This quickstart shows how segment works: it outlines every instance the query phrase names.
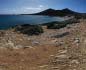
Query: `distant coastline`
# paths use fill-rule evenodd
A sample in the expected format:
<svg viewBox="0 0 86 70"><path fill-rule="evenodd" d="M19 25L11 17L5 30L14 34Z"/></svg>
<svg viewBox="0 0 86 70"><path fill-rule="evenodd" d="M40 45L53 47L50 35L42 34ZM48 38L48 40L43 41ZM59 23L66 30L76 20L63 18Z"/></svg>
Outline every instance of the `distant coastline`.
<svg viewBox="0 0 86 70"><path fill-rule="evenodd" d="M71 19L73 18L78 19L83 19L81 18L86 19L86 13L81 13L75 12L67 8L65 9L60 10L48 9L38 13L30 14L0 14L0 28L4 29L2 28L7 27L8 27L16 25L27 24L38 24L50 22L57 21L62 20L60 21ZM26 16L23 16L24 15ZM48 16L50 17L47 17Z"/></svg>
<svg viewBox="0 0 86 70"><path fill-rule="evenodd" d="M47 9L43 11L37 13L27 14L0 14L1 15L15 15L13 16L18 15L34 15L47 16L56 16L57 18L57 16L61 17L70 16L68 17L73 16L80 16L78 17L82 16L86 17L86 13L81 13L73 11L70 9L66 8L61 10L57 10L49 8L50 9Z"/></svg>
<svg viewBox="0 0 86 70"><path fill-rule="evenodd" d="M19 14L22 15L36 15L49 16L57 16L61 17L68 16L84 16L82 15L86 16L86 13L81 13L73 11L67 8L61 10L57 10L49 8L50 9L47 9L43 11L37 13L29 14Z"/></svg>

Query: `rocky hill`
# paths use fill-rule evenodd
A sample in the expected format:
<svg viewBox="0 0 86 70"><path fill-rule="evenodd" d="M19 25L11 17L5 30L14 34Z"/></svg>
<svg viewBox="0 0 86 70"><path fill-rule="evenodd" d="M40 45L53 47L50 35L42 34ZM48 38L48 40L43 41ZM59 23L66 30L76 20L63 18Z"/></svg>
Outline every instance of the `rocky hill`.
<svg viewBox="0 0 86 70"><path fill-rule="evenodd" d="M50 8L50 9L45 10L38 13L32 14L30 15L41 15L54 16L62 16L60 17L65 16L75 16L77 18L82 18L82 17L86 18L86 13L81 13L73 11L67 8L61 10L57 10L53 9Z"/></svg>
<svg viewBox="0 0 86 70"><path fill-rule="evenodd" d="M48 9L38 13L35 14L38 15L44 15L57 16L63 16L75 14L78 14L78 12L75 12L67 8L65 9L60 10Z"/></svg>
<svg viewBox="0 0 86 70"><path fill-rule="evenodd" d="M70 24L63 28L57 29L47 29L47 27L46 26L42 26L44 33L37 35L30 35L30 36L26 34L20 33L22 32L17 32L13 29L5 30L1 30L0 33L0 70L86 70L86 24L86 20L81 19L80 22L75 23L77 24Z"/></svg>

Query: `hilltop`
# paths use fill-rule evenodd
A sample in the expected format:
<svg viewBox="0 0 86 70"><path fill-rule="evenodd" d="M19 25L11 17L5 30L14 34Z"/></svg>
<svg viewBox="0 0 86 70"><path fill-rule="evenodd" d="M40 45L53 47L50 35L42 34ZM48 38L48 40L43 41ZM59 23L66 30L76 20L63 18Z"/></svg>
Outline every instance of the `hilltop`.
<svg viewBox="0 0 86 70"><path fill-rule="evenodd" d="M80 14L77 12L75 12L67 8L65 9L59 10L51 9L52 8L45 10L41 12L34 14L37 15L44 15L57 16L63 16L75 14Z"/></svg>
<svg viewBox="0 0 86 70"><path fill-rule="evenodd" d="M47 29L47 27L46 26L42 26L42 27L44 31L42 34L38 35L30 35L24 34L20 32L15 31L13 27L13 29L3 30L0 31L0 69L3 70L86 70L86 24L86 20L82 20L81 18L80 22L74 23L75 24L70 24L63 28L57 29ZM25 26L24 24L22 27Z"/></svg>
<svg viewBox="0 0 86 70"><path fill-rule="evenodd" d="M81 13L73 11L70 9L66 8L61 10L57 10L51 8L47 9L43 11L36 13L30 15L40 15L53 16L58 16L62 17L67 16L75 16L77 18L86 18L86 13Z"/></svg>

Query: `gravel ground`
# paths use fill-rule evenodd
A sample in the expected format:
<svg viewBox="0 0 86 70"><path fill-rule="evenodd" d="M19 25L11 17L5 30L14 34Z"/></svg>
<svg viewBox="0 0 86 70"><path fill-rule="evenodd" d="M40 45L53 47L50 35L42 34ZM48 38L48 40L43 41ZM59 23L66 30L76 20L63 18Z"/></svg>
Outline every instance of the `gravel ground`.
<svg viewBox="0 0 86 70"><path fill-rule="evenodd" d="M86 20L81 20L81 22L76 24L69 25L66 27L58 30L56 29L46 29L46 26L44 27L43 28L45 32L43 34L36 36L29 36L14 32L13 30L1 30L0 33L0 70L86 70L86 24Z"/></svg>

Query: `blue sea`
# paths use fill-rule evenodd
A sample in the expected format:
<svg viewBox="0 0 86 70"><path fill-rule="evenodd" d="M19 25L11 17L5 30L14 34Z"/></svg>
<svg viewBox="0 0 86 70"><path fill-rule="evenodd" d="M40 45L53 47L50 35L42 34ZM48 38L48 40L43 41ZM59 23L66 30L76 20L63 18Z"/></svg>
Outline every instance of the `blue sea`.
<svg viewBox="0 0 86 70"><path fill-rule="evenodd" d="M64 19L60 17L56 17L46 16L32 15L0 15L0 29L6 29L16 25L27 24L40 24L54 21L63 21Z"/></svg>

